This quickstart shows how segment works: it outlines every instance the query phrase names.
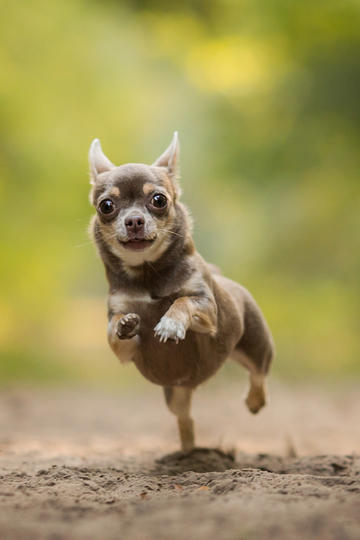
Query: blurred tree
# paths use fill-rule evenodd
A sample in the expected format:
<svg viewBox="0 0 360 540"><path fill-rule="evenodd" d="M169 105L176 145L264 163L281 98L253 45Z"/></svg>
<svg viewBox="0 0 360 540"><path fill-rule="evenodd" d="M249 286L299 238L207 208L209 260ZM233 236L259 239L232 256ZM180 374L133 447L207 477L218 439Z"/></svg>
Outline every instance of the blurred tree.
<svg viewBox="0 0 360 540"><path fill-rule="evenodd" d="M359 4L351 0L291 3L284 0L203 1L170 3L159 0L46 2L42 0L12 2L5 0L0 25L1 98L0 169L2 260L0 275L2 287L0 344L4 351L4 363L17 362L41 348L41 358L50 357L55 346L61 358L103 353L106 346L102 319L105 285L101 266L85 233L91 211L87 199L87 149L93 137L100 137L106 152L114 162L151 161L167 143L174 129L180 129L184 193L196 219L196 241L201 251L233 277L248 285L259 299L274 331L278 347L278 370L284 373L347 373L358 370L360 347L358 339L360 254L359 116L360 70ZM70 340L64 329L68 319L77 327ZM91 308L92 317L79 318ZM238 239L226 231L239 230Z"/></svg>

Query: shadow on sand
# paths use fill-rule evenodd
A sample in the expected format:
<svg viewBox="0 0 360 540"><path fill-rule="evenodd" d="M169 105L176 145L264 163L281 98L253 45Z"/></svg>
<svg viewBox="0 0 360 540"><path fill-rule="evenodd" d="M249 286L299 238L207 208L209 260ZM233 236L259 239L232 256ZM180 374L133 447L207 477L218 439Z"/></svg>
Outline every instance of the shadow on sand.
<svg viewBox="0 0 360 540"><path fill-rule="evenodd" d="M225 452L217 448L208 448L198 447L186 453L179 451L166 455L156 461L155 469L157 473L172 474L180 474L189 471L201 473L206 472L223 472L229 469L238 468L235 459L235 454L233 451Z"/></svg>
<svg viewBox="0 0 360 540"><path fill-rule="evenodd" d="M278 474L301 474L325 476L346 476L360 463L357 455L339 456L310 456L304 457L286 456L279 456L268 454L258 454L252 455L241 452L230 451L226 452L218 448L208 448L198 447L186 453L180 451L168 454L156 460L152 472L158 475L165 474L171 475L180 474L191 471L198 473L217 472L223 472L230 469L245 470L253 469Z"/></svg>

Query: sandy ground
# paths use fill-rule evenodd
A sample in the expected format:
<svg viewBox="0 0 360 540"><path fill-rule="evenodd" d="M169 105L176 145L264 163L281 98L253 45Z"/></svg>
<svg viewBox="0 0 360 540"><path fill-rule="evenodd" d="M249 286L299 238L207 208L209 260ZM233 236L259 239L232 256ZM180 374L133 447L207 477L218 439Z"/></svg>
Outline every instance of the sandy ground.
<svg viewBox="0 0 360 540"><path fill-rule="evenodd" d="M241 384L209 385L199 390L195 398L194 410L199 448L186 456L176 452L178 444L174 417L165 409L160 389L149 384L145 390L106 393L81 389L4 389L0 396L0 537L6 539L180 539L300 539L307 538L347 540L360 538L360 400L357 386L339 387L331 391L314 387L270 383L271 403L256 418L248 413L243 403L243 380Z"/></svg>

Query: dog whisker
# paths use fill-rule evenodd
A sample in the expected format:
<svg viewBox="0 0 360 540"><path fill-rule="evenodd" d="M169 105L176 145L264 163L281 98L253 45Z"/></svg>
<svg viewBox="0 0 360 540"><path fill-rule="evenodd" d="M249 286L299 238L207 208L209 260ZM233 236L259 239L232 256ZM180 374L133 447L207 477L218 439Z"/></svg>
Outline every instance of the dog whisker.
<svg viewBox="0 0 360 540"><path fill-rule="evenodd" d="M74 245L73 247L77 248L82 247L89 246L87 245L92 245L93 243L93 242L89 240L90 241Z"/></svg>
<svg viewBox="0 0 360 540"><path fill-rule="evenodd" d="M182 235L173 231L172 231L168 229L158 229L159 231L164 232L168 234L173 234L171 235L177 236L179 237L184 238L184 235Z"/></svg>

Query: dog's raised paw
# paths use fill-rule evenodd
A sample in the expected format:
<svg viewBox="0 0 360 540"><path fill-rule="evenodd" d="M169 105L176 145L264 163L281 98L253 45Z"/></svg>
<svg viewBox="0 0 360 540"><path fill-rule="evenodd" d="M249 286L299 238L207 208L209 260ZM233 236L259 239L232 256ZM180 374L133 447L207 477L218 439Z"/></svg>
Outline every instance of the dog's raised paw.
<svg viewBox="0 0 360 540"><path fill-rule="evenodd" d="M251 413L256 414L261 408L265 406L266 402L266 398L265 391L263 386L255 386L251 385L245 402L248 408Z"/></svg>
<svg viewBox="0 0 360 540"><path fill-rule="evenodd" d="M165 343L168 339L173 340L177 343L185 338L186 332L185 327L183 323L172 318L167 316L163 316L158 324L155 326L154 331L155 336L158 337L160 342Z"/></svg>
<svg viewBox="0 0 360 540"><path fill-rule="evenodd" d="M135 313L130 313L125 315L118 321L116 333L119 339L129 339L135 336L138 332L140 324L140 317Z"/></svg>

